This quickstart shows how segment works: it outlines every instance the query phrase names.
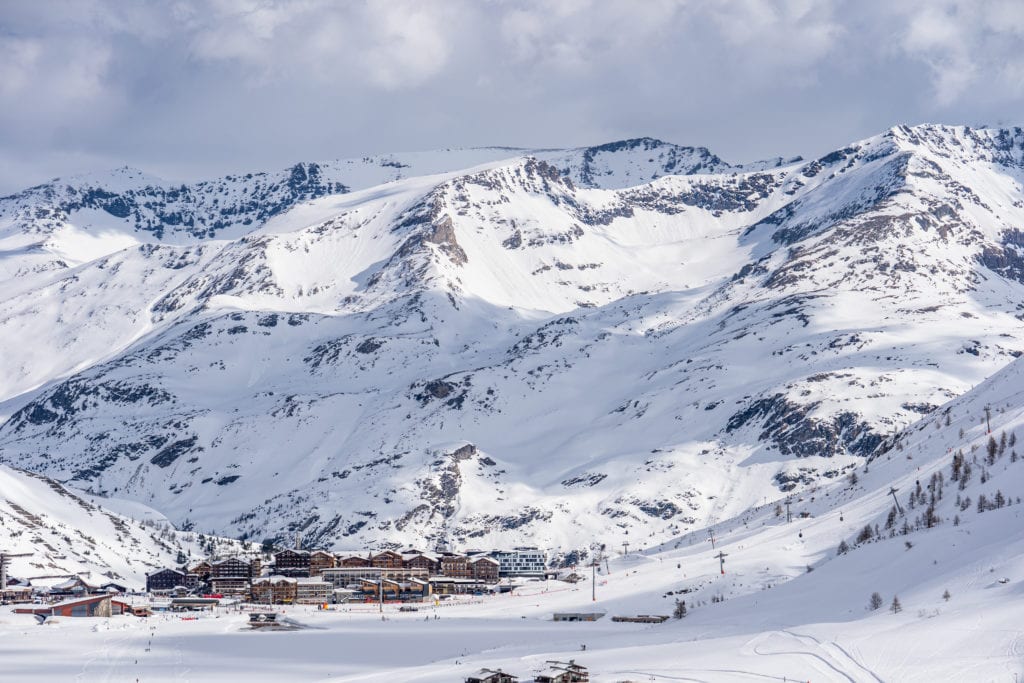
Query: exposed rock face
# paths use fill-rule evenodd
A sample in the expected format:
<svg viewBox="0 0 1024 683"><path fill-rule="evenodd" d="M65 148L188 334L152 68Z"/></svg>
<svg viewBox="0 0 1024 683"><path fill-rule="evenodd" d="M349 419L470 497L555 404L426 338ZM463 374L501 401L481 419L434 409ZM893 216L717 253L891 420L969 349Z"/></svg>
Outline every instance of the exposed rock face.
<svg viewBox="0 0 1024 683"><path fill-rule="evenodd" d="M465 264L468 259L463 249L459 246L451 219L447 216L433 223L432 230L423 236L425 242L436 244L449 258L456 266Z"/></svg>
<svg viewBox="0 0 1024 683"><path fill-rule="evenodd" d="M985 245L979 257L980 263L989 269L1005 277L1020 282L1024 282L1024 232L1016 228L1012 228L1002 232L999 245Z"/></svg>
<svg viewBox="0 0 1024 683"><path fill-rule="evenodd" d="M320 165L313 163L300 163L279 175L251 174L244 176L228 176L220 180L172 187L150 184L113 191L100 187L66 185L56 192L44 185L13 197L38 197L41 201L31 220L43 217L53 220L66 220L70 214L85 209L101 210L114 217L129 220L136 230L147 232L160 239L172 232L181 232L194 237L215 237L219 231L234 225L259 225L304 201L349 191L346 185L325 178Z"/></svg>
<svg viewBox="0 0 1024 683"><path fill-rule="evenodd" d="M832 457L841 452L869 455L879 444L883 437L872 432L871 427L854 413L845 412L832 416L827 420L816 419L810 416L820 405L816 403L801 405L787 400L782 393L755 401L745 409L736 413L727 421L726 432L732 432L748 424L759 424L761 428L759 439L777 445L781 453L798 457L808 457L813 456Z"/></svg>
<svg viewBox="0 0 1024 683"><path fill-rule="evenodd" d="M472 444L467 444L456 449L449 454L455 461L463 461L476 456L478 453L476 446Z"/></svg>

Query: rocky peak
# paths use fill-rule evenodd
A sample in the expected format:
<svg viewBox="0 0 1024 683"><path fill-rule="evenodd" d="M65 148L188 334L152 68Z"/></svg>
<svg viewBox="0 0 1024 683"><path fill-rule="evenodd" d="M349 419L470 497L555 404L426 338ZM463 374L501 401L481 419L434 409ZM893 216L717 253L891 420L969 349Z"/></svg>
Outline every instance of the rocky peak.
<svg viewBox="0 0 1024 683"><path fill-rule="evenodd" d="M1020 167L1024 160L1024 132L1020 127L1006 128L980 128L935 124L922 124L914 126L896 126L889 130L884 136L903 148L960 163L982 161L1012 167Z"/></svg>

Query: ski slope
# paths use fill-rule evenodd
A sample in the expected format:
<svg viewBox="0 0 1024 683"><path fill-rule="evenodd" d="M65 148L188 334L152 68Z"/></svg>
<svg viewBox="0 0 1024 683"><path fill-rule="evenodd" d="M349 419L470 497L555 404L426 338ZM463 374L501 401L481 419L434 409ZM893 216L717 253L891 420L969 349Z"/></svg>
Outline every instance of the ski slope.
<svg viewBox="0 0 1024 683"><path fill-rule="evenodd" d="M453 681L481 668L500 668L526 679L549 661L574 659L588 667L593 681L917 681L1010 680L1024 673L1024 629L1019 622L1024 570L1024 539L1020 538L1021 503L978 513L973 505L961 511L954 499L1001 489L1009 496L1024 489L1024 460L1013 461L1011 446L995 457L982 484L979 470L964 487L947 486L936 508L938 524L857 544L853 539L865 525L883 525L893 502L887 491L895 485L911 526L921 507L910 508L908 493L936 472L951 473L951 451L986 453L985 406L990 407L992 435L1024 433L1020 363L1015 363L961 398L895 436L890 449L857 470L859 482L836 481L790 497L793 521L777 514L772 503L715 523L716 549L710 547L705 529L654 547L622 554L612 549L607 567L597 574L596 601L591 601L591 582L529 581L509 596L463 598L408 614L387 605L383 622L375 605L338 606L324 613L311 607L284 608L292 619L309 628L293 632L253 633L246 630L247 615L226 611L190 622L175 617L65 620L39 627L28 617L0 613L0 648L8 671L22 680L221 680L226 676L270 681L285 668L295 681ZM657 625L612 623L611 615L671 614L677 596L687 600L687 616ZM602 611L608 616L594 623L553 623L554 611ZM52 640L38 637L46 630L60 632L62 657L53 657ZM867 604L873 591L883 596L883 607L872 611ZM846 555L835 552L842 539L854 546ZM904 608L895 614L887 608L896 595ZM716 552L725 552L725 574L720 574Z"/></svg>

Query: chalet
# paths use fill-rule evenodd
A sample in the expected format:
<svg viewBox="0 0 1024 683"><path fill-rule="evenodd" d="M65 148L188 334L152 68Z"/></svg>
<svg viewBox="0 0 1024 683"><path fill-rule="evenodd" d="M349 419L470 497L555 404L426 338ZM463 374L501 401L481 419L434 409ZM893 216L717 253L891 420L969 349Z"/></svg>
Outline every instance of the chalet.
<svg viewBox="0 0 1024 683"><path fill-rule="evenodd" d="M469 559L468 565L473 579L489 583L498 583L499 579L499 562L493 558L484 556Z"/></svg>
<svg viewBox="0 0 1024 683"><path fill-rule="evenodd" d="M338 555L336 566L342 568L352 568L371 567L371 559L369 555L365 557L354 554Z"/></svg>
<svg viewBox="0 0 1024 683"><path fill-rule="evenodd" d="M407 579L407 582L416 586L415 590L424 594L425 595L429 595L432 591L432 589L429 580L425 578L414 578L416 577Z"/></svg>
<svg viewBox="0 0 1024 683"><path fill-rule="evenodd" d="M403 557L400 553L389 550L385 550L371 557L371 566L379 568L392 569L400 569L404 567Z"/></svg>
<svg viewBox="0 0 1024 683"><path fill-rule="evenodd" d="M100 591L113 594L125 594L129 592L128 588L123 584L115 583L117 582L107 582L100 585Z"/></svg>
<svg viewBox="0 0 1024 683"><path fill-rule="evenodd" d="M0 604L14 604L32 602L32 587L25 585L9 585L5 588L0 589Z"/></svg>
<svg viewBox="0 0 1024 683"><path fill-rule="evenodd" d="M374 600L381 600L380 591L383 585L383 601L421 601L429 596L431 592L430 583L424 580L416 579L405 581L386 579L375 580L371 579L360 579L360 592Z"/></svg>
<svg viewBox="0 0 1024 683"><path fill-rule="evenodd" d="M574 680L571 673L561 669L550 668L536 675L534 679L535 683L570 683Z"/></svg>
<svg viewBox="0 0 1024 683"><path fill-rule="evenodd" d="M274 554L274 570L279 576L301 577L306 577L310 576L310 551L287 549Z"/></svg>
<svg viewBox="0 0 1024 683"><path fill-rule="evenodd" d="M494 670L484 668L466 678L464 683L517 683L518 677L504 672L500 669Z"/></svg>
<svg viewBox="0 0 1024 683"><path fill-rule="evenodd" d="M440 559L435 555L417 551L412 552L406 552L402 553L403 561L403 566L407 568L420 569L424 570L431 574L436 574L441 570Z"/></svg>
<svg viewBox="0 0 1024 683"><path fill-rule="evenodd" d="M251 595L252 602L264 604L292 604L296 601L297 589L297 578L287 577L279 575L255 578L251 584Z"/></svg>
<svg viewBox="0 0 1024 683"><path fill-rule="evenodd" d="M319 604L328 602L333 590L333 585L319 577L296 578L296 590L295 603L300 604Z"/></svg>
<svg viewBox="0 0 1024 683"><path fill-rule="evenodd" d="M469 565L469 558L463 555L448 554L441 558L441 574L446 577L461 579L473 578L473 574L472 569Z"/></svg>
<svg viewBox="0 0 1024 683"><path fill-rule="evenodd" d="M206 582L211 578L212 572L212 566L210 562L206 561L202 561L188 569L188 573L192 573L196 574L201 582Z"/></svg>
<svg viewBox="0 0 1024 683"><path fill-rule="evenodd" d="M210 575L211 579L234 577L243 577L250 580L253 576L258 576L260 571L259 559L252 561L237 557L232 557L211 564L211 570Z"/></svg>
<svg viewBox="0 0 1024 683"><path fill-rule="evenodd" d="M163 568L146 574L146 591L151 593L158 592L168 592L177 587L186 585L187 577L185 573L181 571L169 568Z"/></svg>
<svg viewBox="0 0 1024 683"><path fill-rule="evenodd" d="M95 594L101 592L101 587L102 583L86 575L77 575L52 585L49 591L51 595L74 595L74 596Z"/></svg>
<svg viewBox="0 0 1024 683"><path fill-rule="evenodd" d="M388 595L388 586L384 585L384 597L381 599L379 592L383 579L370 579L364 578L359 580L359 592L366 598L367 596L372 597L376 600L382 599L386 600L390 599Z"/></svg>
<svg viewBox="0 0 1024 683"><path fill-rule="evenodd" d="M586 667L576 663L575 660L570 660L566 663L555 661L548 661L549 669L535 677L535 683L589 683L589 674Z"/></svg>
<svg viewBox="0 0 1024 683"><path fill-rule="evenodd" d="M574 659L566 663L556 662L548 662L553 666L565 669L571 673L570 683L589 683L589 674L586 667L576 663Z"/></svg>
<svg viewBox="0 0 1024 683"><path fill-rule="evenodd" d="M309 556L309 577L319 577L323 569L332 568L337 567L337 561L334 555L324 550L317 550L311 552Z"/></svg>

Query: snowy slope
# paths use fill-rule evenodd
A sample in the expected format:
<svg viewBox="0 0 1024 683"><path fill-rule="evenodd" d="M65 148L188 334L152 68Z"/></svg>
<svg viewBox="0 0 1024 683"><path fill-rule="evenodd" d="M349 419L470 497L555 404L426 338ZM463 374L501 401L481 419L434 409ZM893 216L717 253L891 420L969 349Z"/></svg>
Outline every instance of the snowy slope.
<svg viewBox="0 0 1024 683"><path fill-rule="evenodd" d="M892 436L874 458L858 466L856 483L845 477L787 497L794 519L777 512L775 502L745 510L714 525L716 548L712 551L705 529L623 555L614 547L598 574L593 602L589 566L581 571L588 579L575 586L556 581L525 583L511 595L458 599L409 614L387 605L385 622L373 607L355 605L324 612L302 607L287 608L288 617L311 628L272 636L276 647L255 648L253 638L269 637L246 631L246 614L225 613L199 621L113 619L102 625L67 619L45 628L0 612L0 648L8 671L26 681L76 677L84 681L135 676L143 680L222 680L225 675L269 682L287 664L295 681L413 681L431 683L458 680L483 667L501 669L527 679L553 659L586 665L595 683L630 680L743 682L748 680L875 681L1002 681L1024 675L1021 657L1024 632L1019 622L1024 570L1024 541L1018 533L1022 508L1016 496L1024 487L1024 461L1009 443L1024 432L1024 361L1015 361L981 385ZM670 614L678 598L687 601L686 618L655 625L613 623L611 615ZM596 623L552 623L552 612L577 610L607 613ZM40 627L60 632L63 652L84 655L49 658ZM961 450L973 466L972 476L953 480L953 457ZM906 515L887 528L893 484ZM978 512L979 495L994 498L1000 490L1010 503ZM932 525L921 519L935 494ZM992 464L987 464L989 436L997 442ZM871 609L871 594L878 593L883 606ZM718 551L725 553L725 574L719 571ZM903 605L900 613L889 610L894 597ZM866 525L873 537L857 542ZM945 483L928 488L941 472ZM838 553L843 540L852 548Z"/></svg>
<svg viewBox="0 0 1024 683"><path fill-rule="evenodd" d="M5 353L0 402L95 363L124 348L151 328L151 305L235 239L250 234L270 219L313 199L389 182L413 173L435 173L515 156L516 150L492 148L375 157L322 163L301 163L279 173L254 173L185 185L172 185L129 168L53 181L0 199L0 280L6 292L0 307L0 335L9 340L34 339L36 345L9 344ZM77 306L67 306L69 297L75 297Z"/></svg>
<svg viewBox="0 0 1024 683"><path fill-rule="evenodd" d="M463 638L471 654L399 668L379 662L375 675L357 680L386 680L397 675L409 681L445 681L474 667L500 668L521 675L542 669L546 660L574 658L590 667L594 680L686 680L743 681L759 678L854 681L1012 680L1023 673L1020 655L1024 632L1019 623L1024 555L1024 541L1017 532L1023 515L1019 495L1024 489L1024 460L1010 444L1024 431L1024 362L1016 361L978 387L898 433L871 461L858 467L856 484L847 477L786 498L794 517L790 522L774 503L753 507L713 526L717 546L712 550L705 529L623 557L613 547L609 573L599 572L595 604L588 584L573 588L555 582L525 588L517 601L501 598L458 614L468 623L449 626L448 638ZM670 614L679 598L689 607L686 618L656 626L608 623L547 626L551 611L603 611L609 615ZM973 475L954 479L953 456L962 451ZM887 524L894 502L888 491L895 486L903 513ZM870 598L876 591L883 600L881 608L871 609ZM718 551L725 553L725 574L719 571ZM895 596L903 607L897 614L889 608ZM516 630L514 620L529 619L526 629ZM997 444L990 459L987 444L991 436ZM993 503L979 511L980 495ZM486 631L498 632L491 638L470 635Z"/></svg>
<svg viewBox="0 0 1024 683"><path fill-rule="evenodd" d="M643 139L581 150L549 150L498 161L505 149L465 171L437 162L381 185L357 182L322 164L315 191L286 194L293 205L272 215L246 190L243 214L253 221L212 231L122 226L121 234L144 243L101 256L105 249L78 246L78 258L34 273L34 255L12 250L3 258L14 284L3 300L0 333L16 354L4 358L10 419L0 430L0 458L83 487L140 500L179 522L253 539L282 538L301 528L306 538L331 545L448 543L468 547L530 542L569 551L600 537L613 545L657 543L852 470L898 430L983 381L1024 351L1019 304L1024 291L1018 227L1024 220L1022 132L924 126L898 128L809 162L732 167L705 151ZM53 227L43 219L10 227L17 240ZM30 209L40 188L10 200ZM39 344L14 344L29 333Z"/></svg>
<svg viewBox="0 0 1024 683"><path fill-rule="evenodd" d="M132 517L113 512L47 478L0 465L0 550L20 556L11 558L10 576L24 580L87 573L105 576L136 590L145 586L145 574L157 567L178 566L181 558L206 556L196 533L175 531L172 525L156 512L137 505L131 506ZM236 541L213 538L221 553L248 550Z"/></svg>

